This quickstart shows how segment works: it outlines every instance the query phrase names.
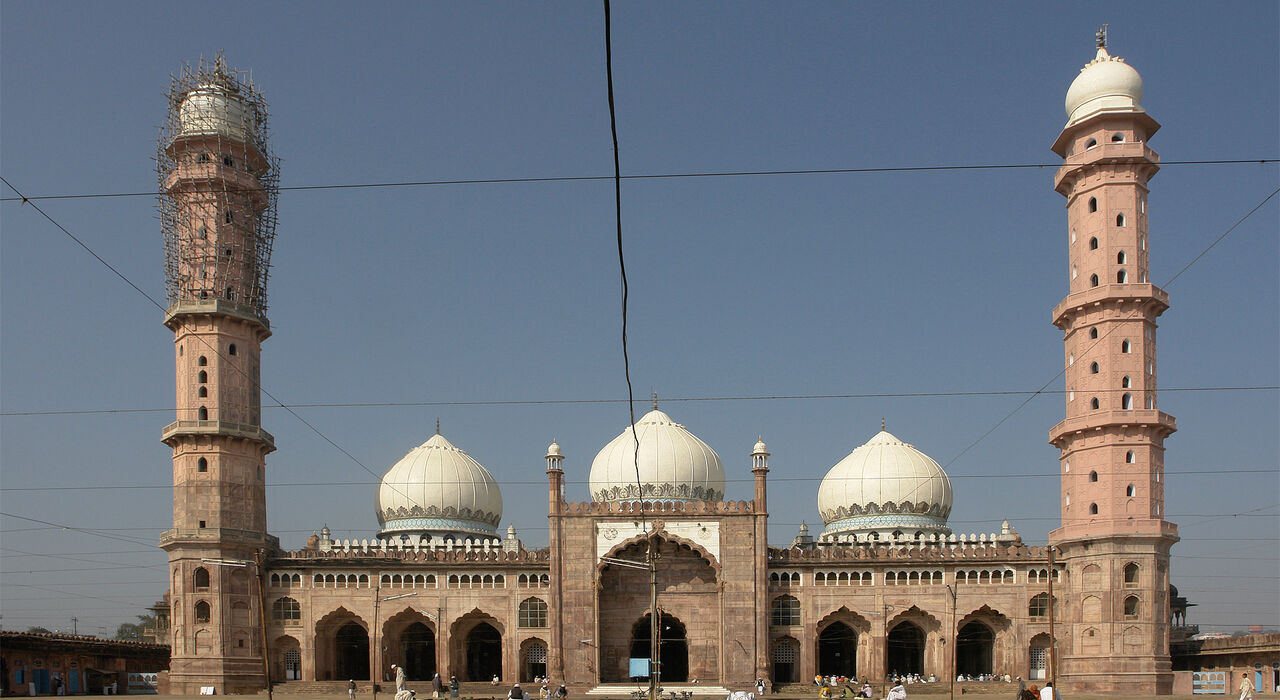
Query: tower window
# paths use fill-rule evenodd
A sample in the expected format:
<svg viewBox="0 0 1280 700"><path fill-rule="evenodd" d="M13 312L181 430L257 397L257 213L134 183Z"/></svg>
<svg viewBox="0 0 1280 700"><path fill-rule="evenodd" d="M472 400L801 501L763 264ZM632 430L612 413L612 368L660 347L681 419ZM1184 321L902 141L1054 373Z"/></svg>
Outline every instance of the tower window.
<svg viewBox="0 0 1280 700"><path fill-rule="evenodd" d="M179 345L178 347L179 351L179 357L182 357L184 353L184 346Z"/></svg>
<svg viewBox="0 0 1280 700"><path fill-rule="evenodd" d="M1121 347L1121 351L1123 354L1127 354L1131 353L1131 344L1129 340L1123 340Z"/></svg>
<svg viewBox="0 0 1280 700"><path fill-rule="evenodd" d="M1154 409L1154 398L1149 395L1146 399L1146 409Z"/></svg>
<svg viewBox="0 0 1280 700"><path fill-rule="evenodd" d="M1069 507L1071 503L1071 498L1070 493L1066 493L1065 496L1065 506Z"/></svg>
<svg viewBox="0 0 1280 700"><path fill-rule="evenodd" d="M208 623L210 620L210 604L204 601L198 601L194 607L195 621L198 623Z"/></svg>
<svg viewBox="0 0 1280 700"><path fill-rule="evenodd" d="M1090 471L1089 476L1089 482L1097 482L1099 478L1097 471Z"/></svg>
<svg viewBox="0 0 1280 700"><path fill-rule="evenodd" d="M1074 354L1070 352L1068 359L1068 366L1073 366L1074 362Z"/></svg>
<svg viewBox="0 0 1280 700"><path fill-rule="evenodd" d="M1099 248L1099 242L1097 237L1091 237L1089 242L1089 246L1091 250L1095 250Z"/></svg>
<svg viewBox="0 0 1280 700"><path fill-rule="evenodd" d="M1140 236L1139 240L1139 244L1140 250L1145 250L1145 238Z"/></svg>
<svg viewBox="0 0 1280 700"><path fill-rule="evenodd" d="M210 587L210 575L208 570L203 567L199 567L194 570L192 578L193 584L193 588L196 592L207 591ZM201 525L203 528L203 520Z"/></svg>
<svg viewBox="0 0 1280 700"><path fill-rule="evenodd" d="M1091 399L1091 408L1095 410L1100 409L1100 403L1098 398L1095 397ZM201 410L204 411L203 407Z"/></svg>
<svg viewBox="0 0 1280 700"><path fill-rule="evenodd" d="M196 163L207 163L211 161L210 154L204 152L197 154L196 159Z"/></svg>
<svg viewBox="0 0 1280 700"><path fill-rule="evenodd" d="M1117 264L1126 264L1127 260L1126 252L1120 251L1117 255Z"/></svg>
<svg viewBox="0 0 1280 700"><path fill-rule="evenodd" d="M1124 376L1122 379L1122 388L1130 388L1131 384L1130 376Z"/></svg>
<svg viewBox="0 0 1280 700"><path fill-rule="evenodd" d="M1071 229L1070 236L1070 241L1073 245L1076 241L1076 230L1074 227Z"/></svg>
<svg viewBox="0 0 1280 700"><path fill-rule="evenodd" d="M208 362L207 357L202 355L198 357L197 364L202 367L207 366Z"/></svg>
<svg viewBox="0 0 1280 700"><path fill-rule="evenodd" d="M1135 596L1130 596L1125 598L1124 603L1124 614L1126 618L1136 618L1138 613L1138 598Z"/></svg>
<svg viewBox="0 0 1280 700"><path fill-rule="evenodd" d="M1121 213L1116 215L1116 226L1121 227L1125 226L1125 217L1123 213Z"/></svg>
<svg viewBox="0 0 1280 700"><path fill-rule="evenodd" d="M1126 489L1126 497L1132 497L1136 496L1136 488L1133 484L1129 484Z"/></svg>
<svg viewBox="0 0 1280 700"><path fill-rule="evenodd" d="M1097 328L1091 328L1089 335L1090 339L1098 339L1099 335Z"/></svg>
<svg viewBox="0 0 1280 700"><path fill-rule="evenodd" d="M1073 280L1077 278L1078 274L1078 272L1077 268L1074 264L1072 267L1071 276Z"/></svg>
<svg viewBox="0 0 1280 700"><path fill-rule="evenodd" d="M1111 140L1113 142L1124 142L1125 138L1124 134L1120 133L1116 133L1112 135Z"/></svg>
<svg viewBox="0 0 1280 700"><path fill-rule="evenodd" d="M1131 562L1124 567L1124 581L1125 587L1136 587L1140 581L1140 570L1138 564Z"/></svg>
<svg viewBox="0 0 1280 700"><path fill-rule="evenodd" d="M1064 463L1064 468L1065 472L1069 473L1070 471L1070 464L1069 460L1065 460Z"/></svg>
<svg viewBox="0 0 1280 700"><path fill-rule="evenodd" d="M1090 504L1089 513L1092 515L1097 515L1099 512L1098 506L1095 502Z"/></svg>
<svg viewBox="0 0 1280 700"><path fill-rule="evenodd" d="M1090 278L1091 287L1095 287L1099 286L1100 281L1097 274L1093 274Z"/></svg>
<svg viewBox="0 0 1280 700"><path fill-rule="evenodd" d="M1090 213L1097 212L1098 208L1098 205L1096 197L1090 197L1088 204L1088 210Z"/></svg>
<svg viewBox="0 0 1280 700"><path fill-rule="evenodd" d="M1136 463L1136 455L1134 451L1131 450L1126 453L1126 463Z"/></svg>
<svg viewBox="0 0 1280 700"><path fill-rule="evenodd" d="M1145 213L1145 197L1139 199L1139 213Z"/></svg>
<svg viewBox="0 0 1280 700"><path fill-rule="evenodd" d="M198 420L204 421L208 419L208 410L206 406L201 406L198 410Z"/></svg>
<svg viewBox="0 0 1280 700"><path fill-rule="evenodd" d="M197 462L197 472L208 472L208 462L206 458L200 457Z"/></svg>
<svg viewBox="0 0 1280 700"><path fill-rule="evenodd" d="M201 225L197 232L198 238L203 239L207 238L208 229L206 225Z"/></svg>
<svg viewBox="0 0 1280 700"><path fill-rule="evenodd" d="M227 287L225 291L225 298L228 300L234 300L234 287Z"/></svg>
<svg viewBox="0 0 1280 700"><path fill-rule="evenodd" d="M237 354L237 348L235 344L231 343L228 348L228 354L233 356Z"/></svg>
<svg viewBox="0 0 1280 700"><path fill-rule="evenodd" d="M224 155L222 159L223 165L230 167L234 167L235 163L234 159L230 156Z"/></svg>
<svg viewBox="0 0 1280 700"><path fill-rule="evenodd" d="M1097 146L1097 139L1091 138L1087 140L1085 145L1086 149L1090 149Z"/></svg>
<svg viewBox="0 0 1280 700"><path fill-rule="evenodd" d="M198 398L204 398L208 396L207 386L201 385L198 390Z"/></svg>
<svg viewBox="0 0 1280 700"><path fill-rule="evenodd" d="M1127 283L1127 270L1120 270L1117 274L1117 282L1121 284Z"/></svg>
<svg viewBox="0 0 1280 700"><path fill-rule="evenodd" d="M1098 362L1092 362L1090 368L1090 374L1098 374L1100 371L1100 367Z"/></svg>
<svg viewBox="0 0 1280 700"><path fill-rule="evenodd" d="M1073 388L1069 390L1068 395L1069 401L1074 401L1074 388Z"/></svg>
<svg viewBox="0 0 1280 700"><path fill-rule="evenodd" d="M230 248L226 248L225 250L224 248L224 253L225 257L229 257L228 258L232 256L232 249Z"/></svg>
<svg viewBox="0 0 1280 700"><path fill-rule="evenodd" d="M198 374L198 382L202 384L207 383L207 371L201 370Z"/></svg>
<svg viewBox="0 0 1280 700"><path fill-rule="evenodd" d="M224 213L224 222L229 224L234 222L234 212L229 209Z"/></svg>
<svg viewBox="0 0 1280 700"><path fill-rule="evenodd" d="M1131 394L1125 393L1122 397L1122 410L1132 410L1133 406L1133 399Z"/></svg>

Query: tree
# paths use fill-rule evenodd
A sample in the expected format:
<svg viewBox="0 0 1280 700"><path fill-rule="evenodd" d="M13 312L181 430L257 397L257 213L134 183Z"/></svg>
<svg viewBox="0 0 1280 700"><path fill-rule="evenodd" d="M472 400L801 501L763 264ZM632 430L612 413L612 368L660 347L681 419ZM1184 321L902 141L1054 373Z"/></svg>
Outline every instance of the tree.
<svg viewBox="0 0 1280 700"><path fill-rule="evenodd" d="M26 632L31 633L50 634L51 632L47 628L36 626L32 626L27 629Z"/></svg>
<svg viewBox="0 0 1280 700"><path fill-rule="evenodd" d="M137 615L138 623L122 623L117 629L114 639L132 641L149 641L154 635L156 622L154 614Z"/></svg>

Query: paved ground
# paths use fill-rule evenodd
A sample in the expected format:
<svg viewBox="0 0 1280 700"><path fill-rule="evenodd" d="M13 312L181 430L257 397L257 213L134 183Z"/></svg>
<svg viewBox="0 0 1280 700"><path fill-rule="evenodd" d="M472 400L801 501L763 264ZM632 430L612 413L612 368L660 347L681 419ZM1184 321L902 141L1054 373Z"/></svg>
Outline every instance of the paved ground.
<svg viewBox="0 0 1280 700"><path fill-rule="evenodd" d="M979 698L994 700L998 698L1013 698L1015 686L1011 688L1001 684L957 684L955 695L958 699ZM1064 700L1205 700L1206 696L1198 695L1094 695L1064 694ZM948 684L940 683L921 686L908 686L908 698L922 697L935 699L950 698ZM276 692L273 697L277 700L347 700L347 693L333 694L291 694ZM784 692L768 697L783 700L817 700L817 693ZM462 693L463 700L502 700L506 694L480 692ZM392 700L394 693L379 692L379 700ZM373 700L368 692L357 694L357 700ZM427 692L418 691L418 698L430 700L429 685ZM1235 694L1211 696L1227 700L1234 699ZM155 698L182 697L198 698L201 696L150 696ZM627 695L619 695L617 700L631 700ZM883 698L883 693L878 688L876 698ZM576 699L572 695L570 700L583 700L580 694ZM266 697L264 692L259 697Z"/></svg>

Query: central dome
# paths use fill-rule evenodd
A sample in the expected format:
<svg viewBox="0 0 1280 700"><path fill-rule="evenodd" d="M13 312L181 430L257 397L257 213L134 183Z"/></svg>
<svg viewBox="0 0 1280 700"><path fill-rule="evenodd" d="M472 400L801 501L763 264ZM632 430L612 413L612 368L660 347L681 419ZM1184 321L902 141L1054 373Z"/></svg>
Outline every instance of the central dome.
<svg viewBox="0 0 1280 700"><path fill-rule="evenodd" d="M857 535L880 539L893 539L893 532L912 539L917 535L950 534L946 521L952 506L952 489L949 478L938 463L911 445L882 430L865 444L857 448L833 467L822 480L818 495L819 512L827 526L823 538L834 539L850 535Z"/></svg>
<svg viewBox="0 0 1280 700"><path fill-rule="evenodd" d="M593 461L590 473L590 492L593 501L622 501L645 500L672 501L720 501L724 497L725 476L720 458L710 447L660 410L654 409L636 422L635 428L639 443L638 453L630 426L601 449Z"/></svg>
<svg viewBox="0 0 1280 700"><path fill-rule="evenodd" d="M503 512L503 501L499 487L490 473L472 457L437 433L424 443L412 449L383 475L377 494L377 516L382 527L379 536L410 534L463 538L470 536L496 537L496 528Z"/></svg>

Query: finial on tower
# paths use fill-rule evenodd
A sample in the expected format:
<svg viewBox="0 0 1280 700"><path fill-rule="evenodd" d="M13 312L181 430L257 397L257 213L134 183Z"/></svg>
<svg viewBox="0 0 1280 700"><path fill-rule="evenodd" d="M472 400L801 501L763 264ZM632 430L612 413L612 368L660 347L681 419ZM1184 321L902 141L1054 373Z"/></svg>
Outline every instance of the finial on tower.
<svg viewBox="0 0 1280 700"><path fill-rule="evenodd" d="M436 418L435 433L436 435L440 435L441 431L440 422L440 418L438 417Z"/></svg>
<svg viewBox="0 0 1280 700"><path fill-rule="evenodd" d="M882 432L886 430L886 424L885 417L882 416L881 423L881 430Z"/></svg>
<svg viewBox="0 0 1280 700"><path fill-rule="evenodd" d="M1108 38L1108 31L1109 23L1105 23L1096 31L1096 40L1097 48L1105 50L1107 48Z"/></svg>
<svg viewBox="0 0 1280 700"><path fill-rule="evenodd" d="M656 391L652 391L652 402L653 410L658 410L658 395Z"/></svg>

